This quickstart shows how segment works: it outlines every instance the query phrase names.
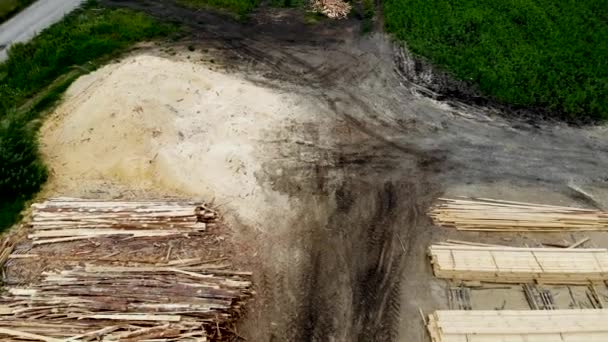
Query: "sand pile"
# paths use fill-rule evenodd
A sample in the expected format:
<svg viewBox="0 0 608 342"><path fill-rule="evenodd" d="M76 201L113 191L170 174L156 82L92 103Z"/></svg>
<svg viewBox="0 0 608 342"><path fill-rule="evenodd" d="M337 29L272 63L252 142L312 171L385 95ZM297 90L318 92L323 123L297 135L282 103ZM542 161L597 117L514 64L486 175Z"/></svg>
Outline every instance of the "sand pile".
<svg viewBox="0 0 608 342"><path fill-rule="evenodd" d="M71 195L86 195L92 192L110 196L113 187L126 185L128 189L159 192L175 195L199 196L203 198L238 205L241 216L252 224L261 225L254 202L288 210L287 200L277 193L262 188L255 177L261 171L262 150L259 143L286 122L304 114L310 116L311 109L306 107L300 98L257 86L236 76L213 71L206 66L145 55L140 55L106 67L81 78L70 87L63 102L45 124L41 132L42 151L52 171L52 177L48 189L52 194Z"/></svg>

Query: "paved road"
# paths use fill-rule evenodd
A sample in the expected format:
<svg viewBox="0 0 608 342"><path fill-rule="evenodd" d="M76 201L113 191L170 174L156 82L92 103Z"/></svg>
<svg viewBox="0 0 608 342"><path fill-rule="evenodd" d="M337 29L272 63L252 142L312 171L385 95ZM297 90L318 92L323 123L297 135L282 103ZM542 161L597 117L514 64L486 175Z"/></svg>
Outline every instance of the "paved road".
<svg viewBox="0 0 608 342"><path fill-rule="evenodd" d="M6 60L7 52L9 46L17 42L23 42L27 41L46 28L63 18L63 16L78 7L85 0L39 0L11 19L0 26L0 61Z"/></svg>

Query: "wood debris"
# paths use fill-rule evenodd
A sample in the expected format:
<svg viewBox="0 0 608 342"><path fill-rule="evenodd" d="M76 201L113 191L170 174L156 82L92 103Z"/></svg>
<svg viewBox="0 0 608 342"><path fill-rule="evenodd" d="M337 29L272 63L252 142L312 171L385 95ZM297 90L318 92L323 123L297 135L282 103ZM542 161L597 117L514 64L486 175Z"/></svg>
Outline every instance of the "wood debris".
<svg viewBox="0 0 608 342"><path fill-rule="evenodd" d="M608 249L576 249L542 248L493 247L432 245L429 249L429 253L435 275L440 278L459 280L477 281L501 283L526 283L539 282L553 284L585 284L596 281L600 282L608 280Z"/></svg>
<svg viewBox="0 0 608 342"><path fill-rule="evenodd" d="M523 288L526 299L531 309L536 310L553 310L557 309L554 299L553 295L550 290L542 288L535 284L524 284Z"/></svg>
<svg viewBox="0 0 608 342"><path fill-rule="evenodd" d="M0 303L0 341L149 341L226 341L234 336L233 327L252 291L251 273L231 270L230 257L224 253L223 236L217 235L220 230L205 231L207 224L216 224L219 214L201 203L185 201L110 201L57 198L33 206L32 228L27 240L3 242L0 261L7 261L2 278L4 285Z"/></svg>
<svg viewBox="0 0 608 342"><path fill-rule="evenodd" d="M217 213L202 203L183 201L106 201L71 198L55 198L42 203L33 205L32 220L31 224L33 231L27 238L33 239L35 245L79 240L105 236L121 235L127 237L152 237L199 233L205 230L208 223L214 222L217 218Z"/></svg>
<svg viewBox="0 0 608 342"><path fill-rule="evenodd" d="M471 299L471 289L467 287L460 286L458 287L452 287L448 289L448 305L450 309L468 310L472 310Z"/></svg>
<svg viewBox="0 0 608 342"><path fill-rule="evenodd" d="M10 233L5 233L2 237L0 241L0 268L3 268L8 259L11 258L12 253L16 245L19 240L18 234L9 232Z"/></svg>
<svg viewBox="0 0 608 342"><path fill-rule="evenodd" d="M84 340L81 336L102 337L104 341L138 341L145 339L169 338L173 341L204 341L208 331L227 328L240 314L244 303L252 294L250 274L243 272L233 272L191 263L190 267L180 268L172 266L128 267L87 265L57 272L45 272L42 282L24 288L16 287L5 287L7 294L0 299L0 327L23 333L19 335L0 330L0 336L8 335L15 339L31 340L27 333L43 336L50 340L74 338L79 341Z"/></svg>
<svg viewBox="0 0 608 342"><path fill-rule="evenodd" d="M598 309L589 309L587 310L525 310L521 311L511 310L499 311L495 310L465 311L460 310L450 311L437 311L430 315L427 326L432 342L465 342L469 341L500 342L506 341L513 342L533 341L537 342L602 341L608 341L608 327L605 323L608 319L608 310Z"/></svg>
<svg viewBox="0 0 608 342"><path fill-rule="evenodd" d="M342 19L347 17L351 10L352 6L348 3L342 0L313 0L312 5L313 11L323 14L329 18L336 19Z"/></svg>
<svg viewBox="0 0 608 342"><path fill-rule="evenodd" d="M572 248L576 248L584 244L585 243L591 239L589 237L585 237L587 238L584 238L567 247L567 248L572 249Z"/></svg>
<svg viewBox="0 0 608 342"><path fill-rule="evenodd" d="M593 308L602 309L606 306L604 306L604 300L603 302L602 297L598 292L594 284L589 284L586 291L586 294Z"/></svg>
<svg viewBox="0 0 608 342"><path fill-rule="evenodd" d="M447 199L443 198L431 209L430 214L435 224L447 227L454 227L460 230L505 232L552 232L575 231L608 231L608 212L597 210L507 201L480 198L474 199Z"/></svg>
<svg viewBox="0 0 608 342"><path fill-rule="evenodd" d="M460 240L448 239L444 242L440 242L439 244L444 245L466 245L470 246L487 247L507 247L504 245L491 244L483 243L466 241Z"/></svg>

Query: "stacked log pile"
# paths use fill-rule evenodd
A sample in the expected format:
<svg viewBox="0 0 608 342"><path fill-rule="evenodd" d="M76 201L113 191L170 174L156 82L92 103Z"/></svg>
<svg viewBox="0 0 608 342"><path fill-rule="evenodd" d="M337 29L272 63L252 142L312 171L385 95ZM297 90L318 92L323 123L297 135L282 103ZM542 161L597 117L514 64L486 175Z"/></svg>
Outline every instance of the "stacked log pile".
<svg viewBox="0 0 608 342"><path fill-rule="evenodd" d="M229 258L223 254L222 237L219 231L205 232L206 227L219 219L217 213L201 203L185 201L105 201L68 198L57 198L33 206L30 239L14 247L16 238L1 243L0 261L8 259L12 261L5 266L5 273L17 274L17 278L3 277L5 282L0 299L0 341L198 341L226 341L236 335L232 329L243 308L245 302L252 294L251 273L230 270ZM30 285L25 286L18 276L23 273ZM28 271L31 265L36 265L31 278ZM75 244L70 241L97 238ZM67 255L61 253L66 247L69 251ZM70 260L57 262L62 257ZM36 246L51 243L55 245Z"/></svg>
<svg viewBox="0 0 608 342"><path fill-rule="evenodd" d="M488 199L443 199L431 209L430 215L437 225L457 228L458 230L477 231L512 232L552 232L575 231L608 231L608 213L599 210L595 210L517 202Z"/></svg>
<svg viewBox="0 0 608 342"><path fill-rule="evenodd" d="M33 245L80 240L103 236L121 235L127 237L154 237L187 234L195 234L205 231L207 224L213 222L217 219L217 214L202 203L193 202L139 201L103 201L68 198L56 198L42 203L33 205L32 224L33 232L27 237L35 241Z"/></svg>
<svg viewBox="0 0 608 342"><path fill-rule="evenodd" d="M503 283L519 283L538 282L554 284L585 284L591 282L602 282L608 280L608 249L578 249L544 248L490 247L446 245L432 245L429 249L434 272L437 277L446 279Z"/></svg>
<svg viewBox="0 0 608 342"><path fill-rule="evenodd" d="M85 320L66 323L53 321L36 320L32 321L25 320L17 322L8 322L0 321L0 335L3 342L43 341L52 342L118 341L123 342L167 342L171 341L194 342L209 342L206 331L199 326L180 323L161 324L155 323L148 324L140 322L111 322L110 325L105 325L101 322Z"/></svg>
<svg viewBox="0 0 608 342"><path fill-rule="evenodd" d="M519 311L512 310L464 311L460 310L448 311L437 311L429 316L427 327L431 337L432 342L474 342L478 341L489 342L522 342L526 341L543 342L575 342L608 341L608 327L605 323L608 318L608 310L597 309L574 310L546 310L531 311L527 310Z"/></svg>
<svg viewBox="0 0 608 342"><path fill-rule="evenodd" d="M68 340L77 341L100 340L107 341L141 341L145 340L180 341L206 341L207 336L217 339L239 315L245 300L252 294L250 273L229 271L219 266L206 264L201 260L174 261L161 266L139 267L104 266L87 265L69 270L45 273L41 283L24 288L14 287L5 288L8 294L0 300L0 335L3 341L39 340L48 341Z"/></svg>

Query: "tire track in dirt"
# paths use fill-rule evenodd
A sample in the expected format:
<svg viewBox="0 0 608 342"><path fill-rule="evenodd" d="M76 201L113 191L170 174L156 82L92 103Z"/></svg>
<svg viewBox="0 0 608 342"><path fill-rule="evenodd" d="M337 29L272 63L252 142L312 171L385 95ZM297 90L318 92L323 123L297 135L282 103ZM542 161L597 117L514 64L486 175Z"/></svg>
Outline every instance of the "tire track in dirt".
<svg viewBox="0 0 608 342"><path fill-rule="evenodd" d="M103 1L112 5L121 5L142 10L157 16L181 21L196 29L196 35L215 47L225 60L238 69L243 65L253 65L266 76L253 81L276 88L276 79L307 88L331 110L348 130L325 141L320 141L317 129L295 129L314 144L301 147L297 154L290 145L278 144L276 155L289 155L289 159L267 163L268 175L276 168L285 169L284 176L270 176L266 181L278 184L275 189L299 200L301 210L295 223L264 236L256 235L250 237L259 247L258 297L240 331L253 341L390 341L396 339L401 295L400 281L410 234L415 234L416 226L437 190L430 180L431 176L419 171L419 165L427 166L441 163L441 159L430 158L412 146L392 141L352 114L352 110L378 118L382 116L350 91L346 80L356 80L361 72L366 72L365 64L352 69L340 62L335 66L312 63L280 46L284 39L274 31L270 42L254 34L242 35L234 24L203 14L196 16L167 1L160 4L156 1L131 2L127 1ZM322 34L303 42L300 34L295 33L300 45L312 48L332 48L324 41L331 33ZM308 160L301 159L298 155L308 155ZM337 55L344 57L344 52L336 50ZM407 172L407 181L400 175ZM212 23L199 24L206 19Z"/></svg>
<svg viewBox="0 0 608 342"><path fill-rule="evenodd" d="M269 229L265 233L249 232L242 226L243 240L258 247L254 259L258 296L239 332L252 341L391 341L397 338L396 324L401 310L400 282L409 256L419 262L424 256L419 247L429 236L420 230L429 226L424 213L430 202L441 191L440 182L492 181L503 178L524 182L543 181L556 184L573 171L581 170L585 177L598 177L603 174L601 151L607 144L599 142L588 150L580 135L541 133L523 122L516 130L511 123L479 114L483 109L476 108L469 117L451 113L470 109L465 105L445 109L420 100L412 94L417 89L429 97L441 100L441 96L398 77L399 63L393 45L371 40L358 41L357 23L350 20L307 26L293 12L278 24L264 12L256 13L246 26L205 12L187 10L168 0L101 0L105 4L139 9L164 20L180 22L192 30L178 45L195 45L209 50L222 67L239 72L255 83L308 96L335 116L329 128L320 133L320 123L295 123L292 134L307 143L299 144L288 136L281 140L269 135L267 146L277 158L266 161L263 174L257 175L260 184L272 184L272 189L289 196L297 205L292 222L268 222ZM562 165L545 172L560 155L564 160ZM418 312L408 312L407 317L418 317ZM525 153L511 153L523 148Z"/></svg>
<svg viewBox="0 0 608 342"><path fill-rule="evenodd" d="M294 161L267 162L268 174L280 167L288 177L269 177L276 182L276 189L299 198L300 216L289 225L289 231L279 233L274 240L258 243L262 246L261 261L265 281L260 293L273 293L272 297L258 298L258 308L263 308L257 315L251 314L248 331L257 330L251 338L255 340L296 341L389 341L397 339L401 291L401 282L404 261L420 222L426 220L424 212L438 191L431 174L420 171L418 158L361 131L357 125L345 120L333 130L336 134L334 143L322 141L323 135L309 128L300 133L312 143L292 152ZM277 155L282 155L290 151L288 146L277 143ZM315 155L318 157L301 160L297 155ZM324 150L317 147L328 145L334 148ZM325 169L324 173L312 172L318 169ZM288 245L281 254L281 244ZM270 336L265 334L266 328L271 331Z"/></svg>

